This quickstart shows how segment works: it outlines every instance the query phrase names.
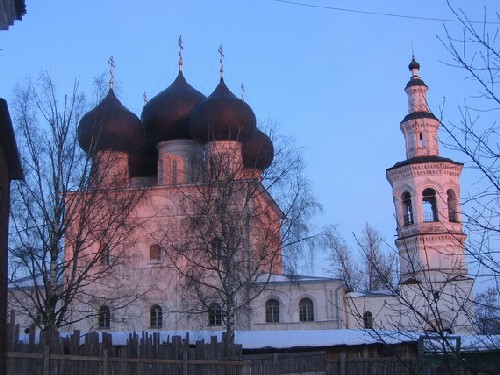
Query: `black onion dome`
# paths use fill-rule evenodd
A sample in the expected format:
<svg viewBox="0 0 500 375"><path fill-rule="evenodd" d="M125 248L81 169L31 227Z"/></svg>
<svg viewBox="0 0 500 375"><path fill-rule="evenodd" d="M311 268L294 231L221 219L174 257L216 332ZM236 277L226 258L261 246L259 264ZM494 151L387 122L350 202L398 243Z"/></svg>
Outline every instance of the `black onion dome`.
<svg viewBox="0 0 500 375"><path fill-rule="evenodd" d="M408 66L408 68L410 71L414 69L420 70L418 69L420 69L420 65L415 59L415 57L412 57L412 59Z"/></svg>
<svg viewBox="0 0 500 375"><path fill-rule="evenodd" d="M192 139L189 132L188 117L190 112L195 105L205 98L205 96L188 84L181 71L171 85L150 100L144 107L141 117L145 127L146 132L153 142L157 143L161 141L176 139Z"/></svg>
<svg viewBox="0 0 500 375"><path fill-rule="evenodd" d="M243 164L244 168L247 168L263 170L267 168L271 165L274 155L274 148L271 139L264 133L257 129L249 140L243 144L243 148L242 152L243 156Z"/></svg>
<svg viewBox="0 0 500 375"><path fill-rule="evenodd" d="M255 131L256 127L256 117L251 107L242 100L238 98L230 91L221 77L220 82L212 94L207 98L194 107L189 120L189 127L192 138L203 144L209 141L222 140L237 140L241 142L248 140Z"/></svg>
<svg viewBox="0 0 500 375"><path fill-rule="evenodd" d="M78 128L78 138L80 146L86 153L105 150L111 150L129 152L136 150L140 148L144 139L144 129L142 124L138 117L121 104L121 103L116 97L113 90L111 88L106 97L93 109L81 118Z"/></svg>
<svg viewBox="0 0 500 375"><path fill-rule="evenodd" d="M421 78L412 76L406 86L405 89L412 86L423 86L428 87ZM408 68L411 72L414 69L420 70L420 65L415 59L415 57L412 57L412 59L408 66Z"/></svg>

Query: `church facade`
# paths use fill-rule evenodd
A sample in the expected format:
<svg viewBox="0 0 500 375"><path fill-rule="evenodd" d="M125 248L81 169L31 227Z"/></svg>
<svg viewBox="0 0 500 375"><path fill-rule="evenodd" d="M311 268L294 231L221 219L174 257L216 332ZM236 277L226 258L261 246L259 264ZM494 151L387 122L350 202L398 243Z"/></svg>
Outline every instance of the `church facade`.
<svg viewBox="0 0 500 375"><path fill-rule="evenodd" d="M420 65L413 59L409 66L411 77L405 89L408 95L408 114L401 123L408 158L387 170L387 177L392 187L398 225L397 247L400 255L400 282L397 289L377 292L347 292L341 279L283 274L281 224L286 215L266 189L262 177L273 163L274 152L272 140L257 128L255 115L249 106L231 92L224 82L222 63L220 82L208 98L189 85L183 75L181 58L178 76L170 86L145 104L141 119L126 109L116 97L111 87L105 99L81 119L78 131L80 146L93 159L92 181L86 190L70 193L66 207L75 227L69 227L64 258L69 266L64 283L69 286L74 281L79 269L91 266L95 281L85 283L71 309L71 327L86 331L97 329L116 331L165 330L223 330L229 320L236 330L284 330L362 328L466 332L472 329L472 279L468 277L465 259L465 237L461 222L459 179L462 165L439 155L438 129L440 122L429 110L426 99L427 87L419 76ZM85 202L99 199L98 208L84 210ZM115 221L111 216L122 211L127 212L124 221Z"/></svg>

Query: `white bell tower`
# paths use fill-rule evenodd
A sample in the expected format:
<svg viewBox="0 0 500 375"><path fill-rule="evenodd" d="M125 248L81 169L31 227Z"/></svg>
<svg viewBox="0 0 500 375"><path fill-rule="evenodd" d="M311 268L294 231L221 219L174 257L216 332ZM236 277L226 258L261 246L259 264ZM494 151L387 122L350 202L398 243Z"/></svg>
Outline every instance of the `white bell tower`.
<svg viewBox="0 0 500 375"><path fill-rule="evenodd" d="M406 160L397 163L391 168L387 169L387 178L392 187L398 228L398 236L396 243L400 255L401 283L431 281L445 282L465 276L467 272L465 260L465 235L461 224L460 189L459 179L464 164L439 156L438 130L440 122L429 109L426 97L428 87L419 76L420 65L413 58L409 66L411 77L405 88L408 98L408 113L399 125L404 135L406 148Z"/></svg>

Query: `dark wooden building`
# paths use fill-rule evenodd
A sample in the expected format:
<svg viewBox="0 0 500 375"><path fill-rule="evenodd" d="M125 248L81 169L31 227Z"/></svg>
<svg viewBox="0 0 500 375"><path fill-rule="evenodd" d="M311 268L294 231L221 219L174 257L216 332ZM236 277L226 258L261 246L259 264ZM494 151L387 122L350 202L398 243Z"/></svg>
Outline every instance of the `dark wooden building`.
<svg viewBox="0 0 500 375"><path fill-rule="evenodd" d="M8 226L9 214L10 192L10 182L13 180L18 180L23 178L21 166L16 143L12 124L8 109L7 103L4 99L0 99L0 375L4 374L6 366L6 347L7 343L6 339L7 313L7 293L8 287L7 283L8 261Z"/></svg>

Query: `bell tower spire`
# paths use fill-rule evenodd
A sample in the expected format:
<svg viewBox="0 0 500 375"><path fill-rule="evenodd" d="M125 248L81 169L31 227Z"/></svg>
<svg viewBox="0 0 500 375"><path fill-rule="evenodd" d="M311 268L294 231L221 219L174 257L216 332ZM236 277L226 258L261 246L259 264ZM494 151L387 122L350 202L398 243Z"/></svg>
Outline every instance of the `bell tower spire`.
<svg viewBox="0 0 500 375"><path fill-rule="evenodd" d="M420 65L413 56L408 68L411 73L411 77L405 88L408 98L408 114L401 123L401 130L405 136L406 146L406 155L408 159L421 156L439 156L438 138L437 134L440 123L438 119L430 112L427 100L427 95L428 87L419 76ZM425 119L425 121L414 121L418 119Z"/></svg>

